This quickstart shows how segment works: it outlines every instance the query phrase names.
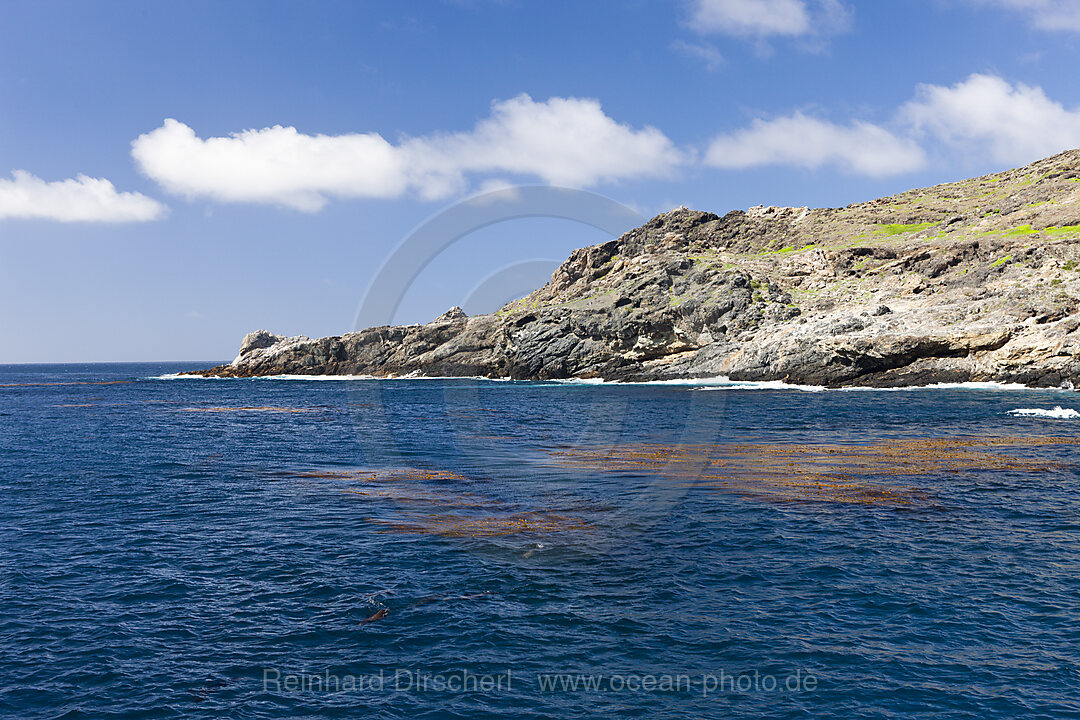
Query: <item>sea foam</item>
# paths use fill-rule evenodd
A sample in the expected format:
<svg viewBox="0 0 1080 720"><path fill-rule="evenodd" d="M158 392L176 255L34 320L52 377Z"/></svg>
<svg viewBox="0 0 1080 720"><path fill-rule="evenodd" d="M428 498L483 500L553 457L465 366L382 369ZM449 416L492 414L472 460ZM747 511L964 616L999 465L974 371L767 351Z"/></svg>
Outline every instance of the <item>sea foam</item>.
<svg viewBox="0 0 1080 720"><path fill-rule="evenodd" d="M1032 408L1024 408L1011 410L1008 414L1013 416L1022 417L1037 417L1053 419L1075 419L1080 418L1080 412L1072 408L1065 408L1057 406L1052 409Z"/></svg>
<svg viewBox="0 0 1080 720"><path fill-rule="evenodd" d="M595 378L575 378L522 381L518 382L540 385L666 386L708 391L733 390L749 391L754 390L779 390L815 393L826 392L906 392L936 390L1027 391L1075 392L1071 386L1056 388L1034 388L1014 383L983 382L939 383L926 385L882 388L866 386L853 386L830 388L824 386L795 384L777 380L769 381L733 380L726 376L713 377L642 381L614 381ZM396 376L351 375L306 375L290 374L248 377L243 379L257 381L328 381L459 380L471 380L491 382L515 382L511 377L492 378L479 376L433 376L410 373ZM175 373L146 378L148 380L214 380L237 379Z"/></svg>

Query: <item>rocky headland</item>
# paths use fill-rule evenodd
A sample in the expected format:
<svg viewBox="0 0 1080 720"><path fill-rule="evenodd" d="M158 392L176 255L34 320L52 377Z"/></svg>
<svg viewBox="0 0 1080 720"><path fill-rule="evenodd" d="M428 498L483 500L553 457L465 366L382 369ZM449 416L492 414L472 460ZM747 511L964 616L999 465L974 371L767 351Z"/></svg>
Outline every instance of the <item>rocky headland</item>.
<svg viewBox="0 0 1080 720"><path fill-rule="evenodd" d="M247 335L234 362L198 373L209 376L240 377L287 374L479 376L524 379L589 378L629 381L726 376L736 380L778 380L796 384L894 386L990 380L1051 388L1080 382L1080 150L1074 149L1023 168L834 209L759 207L719 215L679 207L614 240L575 251L541 288L491 314L469 317L455 308L427 324L377 327L327 338L283 337L262 330Z"/></svg>

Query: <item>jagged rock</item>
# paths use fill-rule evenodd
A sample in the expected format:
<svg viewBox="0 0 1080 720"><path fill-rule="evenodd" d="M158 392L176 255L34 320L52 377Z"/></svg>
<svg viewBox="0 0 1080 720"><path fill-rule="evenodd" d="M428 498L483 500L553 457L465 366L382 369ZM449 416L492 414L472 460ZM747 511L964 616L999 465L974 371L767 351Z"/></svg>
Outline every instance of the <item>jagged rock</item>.
<svg viewBox="0 0 1080 720"><path fill-rule="evenodd" d="M242 358L253 350L261 349L270 347L280 342L284 339L282 336L273 334L265 330L258 330L247 334L243 339L239 352L234 364L238 363Z"/></svg>
<svg viewBox="0 0 1080 720"><path fill-rule="evenodd" d="M433 321L434 323L447 322L453 322L467 319L467 314L458 306L453 306Z"/></svg>
<svg viewBox="0 0 1080 720"><path fill-rule="evenodd" d="M759 207L720 215L680 208L658 216L617 239L574 251L544 287L490 315L469 317L455 307L426 325L371 328L332 338L281 337L261 330L245 337L236 361L201 374L223 376L286 374L467 375L540 379L573 377L630 380L715 376L826 385L900 385L991 379L1046 387L1080 382L1080 151L1070 151L1024 168L835 209Z"/></svg>
<svg viewBox="0 0 1080 720"><path fill-rule="evenodd" d="M241 356L254 349L259 349L269 347L283 340L282 336L273 334L265 330L259 330L247 334L242 341L239 353Z"/></svg>

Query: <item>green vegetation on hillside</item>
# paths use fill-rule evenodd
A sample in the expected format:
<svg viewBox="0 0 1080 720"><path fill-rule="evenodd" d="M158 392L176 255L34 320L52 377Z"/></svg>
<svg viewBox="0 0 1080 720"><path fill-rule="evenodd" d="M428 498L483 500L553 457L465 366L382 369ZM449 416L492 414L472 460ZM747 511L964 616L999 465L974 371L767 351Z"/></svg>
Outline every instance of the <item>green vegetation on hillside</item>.
<svg viewBox="0 0 1080 720"><path fill-rule="evenodd" d="M879 231L889 236L893 236L906 233L922 231L939 224L935 222L920 223L907 225L903 224L879 224Z"/></svg>

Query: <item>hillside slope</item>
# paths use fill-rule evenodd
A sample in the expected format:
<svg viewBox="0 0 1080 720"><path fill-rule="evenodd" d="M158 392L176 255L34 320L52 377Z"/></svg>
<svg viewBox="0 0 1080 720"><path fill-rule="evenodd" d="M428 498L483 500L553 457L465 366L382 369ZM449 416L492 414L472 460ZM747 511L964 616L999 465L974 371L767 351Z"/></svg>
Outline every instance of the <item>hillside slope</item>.
<svg viewBox="0 0 1080 720"><path fill-rule="evenodd" d="M541 288L489 315L466 317L456 309L427 324L373 328L327 339L285 338L262 331L248 335L235 362L202 373L221 377L285 374L448 375L539 379L576 377L633 380L725 376L747 380L781 380L798 384L895 386L960 381L1002 381L1054 387L1080 379L1080 151L1069 151L1023 168L834 209L758 207L721 216L679 207L612 241L575 251Z"/></svg>

